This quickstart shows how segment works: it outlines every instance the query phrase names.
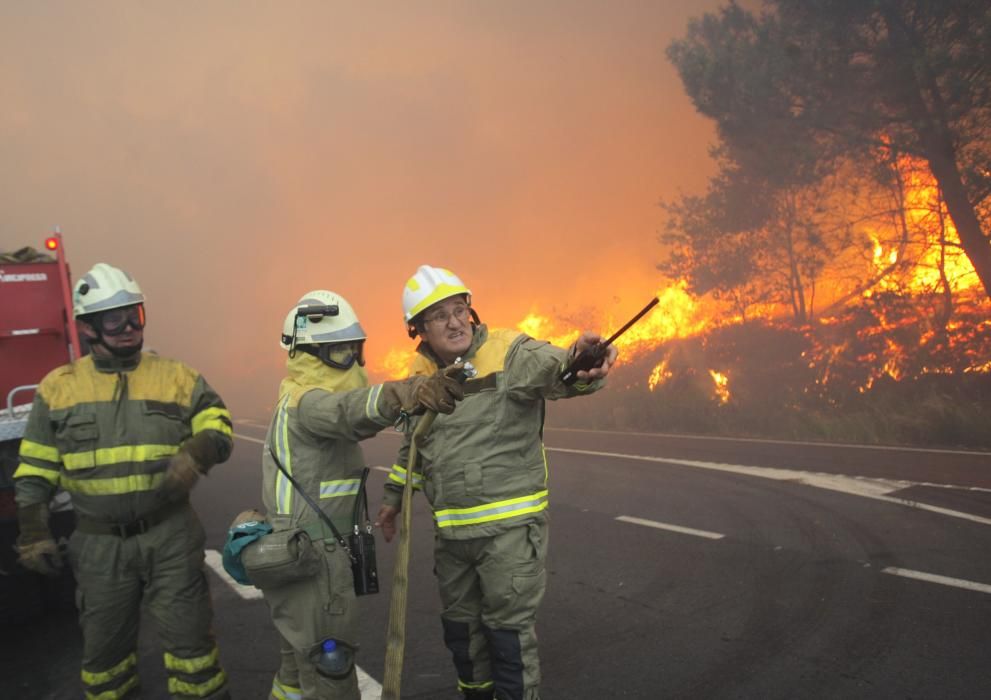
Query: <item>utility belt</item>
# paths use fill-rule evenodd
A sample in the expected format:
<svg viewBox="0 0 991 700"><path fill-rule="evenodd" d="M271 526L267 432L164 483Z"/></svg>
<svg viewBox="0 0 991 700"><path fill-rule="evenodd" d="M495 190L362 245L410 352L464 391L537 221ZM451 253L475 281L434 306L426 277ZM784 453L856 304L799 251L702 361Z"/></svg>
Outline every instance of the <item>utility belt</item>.
<svg viewBox="0 0 991 700"><path fill-rule="evenodd" d="M126 523L113 523L101 521L85 516L78 515L76 529L86 534L103 535L112 535L124 539L147 532L170 517L188 506L187 500L168 504L150 512L143 517Z"/></svg>

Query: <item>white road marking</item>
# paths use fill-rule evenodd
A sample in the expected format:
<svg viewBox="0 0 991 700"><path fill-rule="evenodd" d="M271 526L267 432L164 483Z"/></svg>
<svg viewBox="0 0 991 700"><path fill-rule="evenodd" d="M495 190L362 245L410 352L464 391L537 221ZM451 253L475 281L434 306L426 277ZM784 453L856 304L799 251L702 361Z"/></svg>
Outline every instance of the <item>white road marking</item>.
<svg viewBox="0 0 991 700"><path fill-rule="evenodd" d="M360 667L355 666L359 689L362 700L381 700L382 690L382 685L365 672Z"/></svg>
<svg viewBox="0 0 991 700"><path fill-rule="evenodd" d="M976 450L957 450L933 448L923 448L902 446L864 445L824 442L779 440L771 439L692 435L626 431L612 431L588 429L544 427L546 431L593 433L617 435L629 435L649 437L672 438L688 440L707 441L744 442L766 444L795 445L803 445L817 447L833 447L868 450L875 450L913 452L940 454L982 455L991 456L991 452Z"/></svg>
<svg viewBox="0 0 991 700"><path fill-rule="evenodd" d="M240 434L235 433L234 437L256 443L264 445L265 441L262 439L252 437Z"/></svg>
<svg viewBox="0 0 991 700"><path fill-rule="evenodd" d="M216 550L209 549L205 551L205 563L236 593L242 598L248 600L263 599L262 591L253 586L243 585L233 580L223 567L222 558L222 554Z"/></svg>
<svg viewBox="0 0 991 700"><path fill-rule="evenodd" d="M548 452L558 452L662 463L732 473L795 483L900 505L987 525L991 525L991 519L967 513L886 495L891 492L905 488L905 482L876 479L855 478L843 475L825 474L783 469L677 459L640 455L560 448L546 447Z"/></svg>
<svg viewBox="0 0 991 700"><path fill-rule="evenodd" d="M246 586L239 584L232 579L223 568L221 553L215 550L205 550L205 560L207 565L242 598L250 600L263 598L262 592L253 586ZM362 700L381 700L382 685L360 668L356 666L357 681Z"/></svg>
<svg viewBox="0 0 991 700"><path fill-rule="evenodd" d="M881 572L907 578L930 582L950 586L987 593L991 594L991 585L960 579L895 567L885 567Z"/></svg>
<svg viewBox="0 0 991 700"><path fill-rule="evenodd" d="M725 534L689 528L671 524L629 516L619 516L614 519L620 521L665 530L701 537L712 539L722 539Z"/></svg>

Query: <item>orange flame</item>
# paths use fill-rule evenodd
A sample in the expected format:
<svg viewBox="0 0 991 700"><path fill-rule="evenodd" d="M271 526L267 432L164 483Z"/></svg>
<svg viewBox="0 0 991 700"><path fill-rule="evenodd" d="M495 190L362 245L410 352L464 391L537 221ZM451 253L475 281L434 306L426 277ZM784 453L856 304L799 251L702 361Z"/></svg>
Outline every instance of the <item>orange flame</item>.
<svg viewBox="0 0 991 700"><path fill-rule="evenodd" d="M868 297L877 291L890 291L902 289L912 292L921 293L937 289L941 284L941 269L945 274L952 292L978 287L980 282L969 258L960 244L959 236L946 207L940 196L940 191L930 171L917 159L904 157L899 159L898 168L903 175L904 187L904 224L914 235L903 257L909 262L910 277L906 279L891 274L881 281L877 290L865 292ZM866 233L872 244L872 265L878 272L899 262L899 246L894 244L885 246L881 232L867 229Z"/></svg>
<svg viewBox="0 0 991 700"><path fill-rule="evenodd" d="M816 385L825 386L836 376L849 376L850 353L867 372L857 377L858 391L867 392L877 380L887 377L896 381L921 373L951 371L945 360L940 366L916 366L908 343L923 347L934 340L933 330L911 331L919 322L925 300L946 291L970 305L983 303L981 283L961 245L936 183L924 163L904 157L897 163L904 184L902 217L897 226L893 223L860 229L870 245L870 268L880 280L853 308L860 307L871 321L843 339L832 333L833 348L820 343L806 360L817 372ZM687 281L681 280L656 291L660 304L615 341L621 364L631 362L671 340L689 338L724 324L736 324L743 319L724 314L719 301L705 302L687 293ZM578 329L573 323L543 313L535 306L514 326L526 334L564 348L572 345L581 330L595 330L607 337L627 321L632 310L626 306L598 315L586 315L585 329ZM405 377L415 352L407 349L391 349L382 363L384 371L391 378ZM675 375L667 357L653 366L645 382L652 392ZM729 381L726 373L709 370L720 405L730 401ZM782 313L782 307L774 302L749 307L748 316L772 321ZM843 327L849 320L841 309L834 317L818 317L818 328ZM991 362L977 355L966 371L991 372ZM962 333L950 323L945 328L950 337L976 336L983 326ZM840 276L824 279L822 287L841 287L847 283ZM919 297L918 313L904 310L913 304L909 296ZM901 309L887 302L887 296L905 301ZM803 332L814 334L812 325Z"/></svg>
<svg viewBox="0 0 991 700"><path fill-rule="evenodd" d="M730 395L728 387L728 376L715 370L709 370L709 374L713 378L715 395L718 397L720 405L725 404L729 401Z"/></svg>
<svg viewBox="0 0 991 700"><path fill-rule="evenodd" d="M707 321L699 311L699 302L687 292L685 282L679 282L658 291L659 304L614 342L619 351L621 362L635 359L666 341L695 334L706 327ZM533 308L515 327L530 336L547 341L559 347L568 348L577 338L581 330L541 314L537 308ZM382 369L389 378L397 379L406 377L415 352L410 350L392 348L382 362ZM612 313L603 320L591 320L587 329L598 330L606 338L630 318L617 316Z"/></svg>
<svg viewBox="0 0 991 700"><path fill-rule="evenodd" d="M648 379L648 388L652 393L658 385L661 385L673 376L668 366L668 360L666 357L654 367Z"/></svg>
<svg viewBox="0 0 991 700"><path fill-rule="evenodd" d="M415 349L391 348L386 355L382 362L382 370L389 379L403 379L409 376L409 371L416 354Z"/></svg>

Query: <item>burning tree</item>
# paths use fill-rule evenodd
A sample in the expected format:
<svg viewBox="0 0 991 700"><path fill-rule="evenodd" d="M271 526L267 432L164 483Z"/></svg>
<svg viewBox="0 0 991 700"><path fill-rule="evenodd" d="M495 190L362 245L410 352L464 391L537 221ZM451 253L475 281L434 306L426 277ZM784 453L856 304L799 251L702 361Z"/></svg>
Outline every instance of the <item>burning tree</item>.
<svg viewBox="0 0 991 700"><path fill-rule="evenodd" d="M757 17L732 2L720 11L692 22L684 39L673 43L668 52L698 110L716 121L725 156L736 167L767 182L774 182L779 172L794 173L797 163L829 162L839 157L857 162L867 150L884 148L925 161L934 178L961 243L985 291L991 297L991 246L988 234L987 203L991 182L991 6L980 0L822 0L765 0L765 11Z"/></svg>

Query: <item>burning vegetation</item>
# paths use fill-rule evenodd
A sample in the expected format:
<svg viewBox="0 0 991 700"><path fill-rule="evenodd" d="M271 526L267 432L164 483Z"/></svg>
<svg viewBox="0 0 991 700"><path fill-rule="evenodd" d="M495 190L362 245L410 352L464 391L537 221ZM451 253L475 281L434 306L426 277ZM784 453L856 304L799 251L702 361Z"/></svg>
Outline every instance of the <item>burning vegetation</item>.
<svg viewBox="0 0 991 700"><path fill-rule="evenodd" d="M770 292L755 290L758 300L740 313L742 295L692 295L690 274L656 292L661 303L617 340L621 361L610 377L610 390L595 396L596 411L564 402L549 408L550 423L587 427L926 444L987 445L988 399L991 394L991 304L957 243L956 232L940 201L938 188L910 161L903 161L905 206L894 215L868 217L852 229L849 250L818 269L815 286L827 305L819 314L807 303L805 317L797 318L787 296L775 303ZM517 325L518 330L567 348L580 331L570 322L548 316L535 307ZM598 318L583 317L583 325L607 335L621 326L630 310L626 305ZM392 351L386 363L389 376L405 376L413 349Z"/></svg>
<svg viewBox="0 0 991 700"><path fill-rule="evenodd" d="M711 150L717 170L703 195L682 195L661 204L667 216L660 238L665 256L657 266L665 280L656 309L619 341L620 363L610 377L611 389L583 402L566 402L549 408L549 421L582 426L917 444L991 446L991 166L991 63L987 49L991 18L982 3L811 3L794 0L765 0L757 14L733 2L689 24L685 37L669 45L668 54L697 110L715 123L716 142ZM578 329L534 310L518 325L521 330L562 345L570 343ZM609 333L619 325L614 318L584 316L580 325Z"/></svg>

